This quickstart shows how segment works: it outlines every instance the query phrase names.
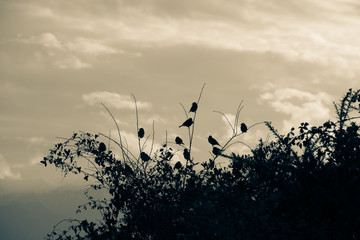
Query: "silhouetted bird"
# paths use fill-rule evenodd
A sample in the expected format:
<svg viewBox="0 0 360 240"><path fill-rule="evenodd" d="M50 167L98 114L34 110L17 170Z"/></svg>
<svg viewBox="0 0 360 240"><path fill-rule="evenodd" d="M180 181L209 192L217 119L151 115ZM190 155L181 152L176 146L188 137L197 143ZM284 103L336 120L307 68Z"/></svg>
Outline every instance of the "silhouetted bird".
<svg viewBox="0 0 360 240"><path fill-rule="evenodd" d="M244 133L248 132L246 131L248 130L246 125L244 124L246 123L241 123L241 131Z"/></svg>
<svg viewBox="0 0 360 240"><path fill-rule="evenodd" d="M195 102L193 102L189 112L196 112L198 107L197 103Z"/></svg>
<svg viewBox="0 0 360 240"><path fill-rule="evenodd" d="M193 123L193 122L192 118L190 118L186 120L183 124L179 126L179 128L183 126L188 127L190 127Z"/></svg>
<svg viewBox="0 0 360 240"><path fill-rule="evenodd" d="M183 144L184 144L182 139L181 138L177 136L175 139L175 143L180 145Z"/></svg>
<svg viewBox="0 0 360 240"><path fill-rule="evenodd" d="M176 169L180 169L182 166L181 162L179 161L175 164L174 168Z"/></svg>
<svg viewBox="0 0 360 240"><path fill-rule="evenodd" d="M212 146L217 145L219 145L220 147L220 145L215 138L214 139L211 135L208 137L208 141Z"/></svg>
<svg viewBox="0 0 360 240"><path fill-rule="evenodd" d="M131 167L127 164L125 164L125 170L124 168L125 172L125 173L129 174L133 174L134 173Z"/></svg>
<svg viewBox="0 0 360 240"><path fill-rule="evenodd" d="M139 138L143 138L145 133L143 128L140 128L138 131L138 136Z"/></svg>
<svg viewBox="0 0 360 240"><path fill-rule="evenodd" d="M149 161L151 159L149 155L144 152L141 152L140 156L143 161Z"/></svg>
<svg viewBox="0 0 360 240"><path fill-rule="evenodd" d="M215 147L213 147L212 153L217 156L218 155L222 154L221 153L221 150L219 148Z"/></svg>
<svg viewBox="0 0 360 240"><path fill-rule="evenodd" d="M183 155L186 160L190 160L190 154L189 150L185 148L183 154Z"/></svg>
<svg viewBox="0 0 360 240"><path fill-rule="evenodd" d="M98 151L102 152L106 151L106 145L102 142L99 144Z"/></svg>

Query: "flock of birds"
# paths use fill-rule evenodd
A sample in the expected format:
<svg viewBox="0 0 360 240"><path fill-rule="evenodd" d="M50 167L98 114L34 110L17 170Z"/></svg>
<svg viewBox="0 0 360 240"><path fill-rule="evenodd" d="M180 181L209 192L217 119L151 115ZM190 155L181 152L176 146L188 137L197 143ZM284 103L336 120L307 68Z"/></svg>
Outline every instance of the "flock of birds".
<svg viewBox="0 0 360 240"><path fill-rule="evenodd" d="M208 142L213 146L212 153L216 156L221 155L222 149L219 148L215 146L217 146L222 147L219 143L215 138L210 135L208 138ZM191 127L194 123L193 119L190 117L179 126L179 128L182 127ZM148 161L152 158L145 153L146 152L141 152L140 154L140 158L144 161ZM190 149L184 148L183 155L186 160L190 160L191 159L189 150ZM189 111L189 113L191 112L195 113L196 112L198 108L198 104L195 102L193 102L191 107ZM242 133L246 133L248 129L245 123L241 123L240 128L240 129ZM140 139L144 137L145 132L143 128L138 129L138 136ZM182 139L181 138L177 136L175 139L175 143L179 145L184 145L184 143ZM175 168L180 168L182 163L178 162L175 164Z"/></svg>

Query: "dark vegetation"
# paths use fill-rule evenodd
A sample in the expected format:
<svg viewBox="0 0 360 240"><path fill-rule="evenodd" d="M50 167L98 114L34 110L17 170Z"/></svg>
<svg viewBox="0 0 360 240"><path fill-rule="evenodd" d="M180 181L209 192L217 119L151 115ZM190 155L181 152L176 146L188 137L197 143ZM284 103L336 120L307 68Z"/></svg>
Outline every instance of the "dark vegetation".
<svg viewBox="0 0 360 240"><path fill-rule="evenodd" d="M360 90L354 91L350 89L335 107L337 119L318 126L310 126L306 123L284 135L279 134L269 122L263 122L275 137L273 141L260 140L257 146L248 155L238 155L231 152L229 146L240 142L242 134L251 134L252 126L239 123L240 105L236 114L235 124L231 124L233 135L226 144L220 146L215 138L209 137L209 148L212 152L211 158L205 161L194 161L191 151L196 122L196 114L200 103L201 93L197 102L191 106L191 111L184 110L186 117L181 127L186 129L187 137L180 136L171 141L165 141L160 149L144 150L145 143L151 143L151 139L144 129L140 128L137 120L139 151L135 153L129 150L119 130L118 141L103 134L74 133L72 137L54 146L42 162L45 166L52 163L66 174L82 174L84 181L88 181L91 187L86 193L89 202L79 207L78 211L94 209L101 213L102 218L97 221L70 219L65 220L54 227L54 231L48 235L48 239L305 239L360 239L360 139L358 122L360 107ZM178 150L184 158L183 163L170 161ZM118 147L119 153L115 155L104 142L110 142ZM93 197L95 191L104 191L108 194L103 198ZM217 163L219 159L227 159L230 164L221 168Z"/></svg>

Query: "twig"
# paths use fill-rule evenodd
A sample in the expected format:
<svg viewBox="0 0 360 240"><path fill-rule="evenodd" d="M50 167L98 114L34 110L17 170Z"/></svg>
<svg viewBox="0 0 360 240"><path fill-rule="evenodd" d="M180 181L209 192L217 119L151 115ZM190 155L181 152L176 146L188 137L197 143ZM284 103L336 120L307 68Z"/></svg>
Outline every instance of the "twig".
<svg viewBox="0 0 360 240"><path fill-rule="evenodd" d="M101 105L105 108L112 118L117 128L118 136L119 136L119 140L123 157L124 162L125 160L125 154L124 150L122 146L123 146L122 141L121 133L118 125L113 115L107 107L102 102Z"/></svg>

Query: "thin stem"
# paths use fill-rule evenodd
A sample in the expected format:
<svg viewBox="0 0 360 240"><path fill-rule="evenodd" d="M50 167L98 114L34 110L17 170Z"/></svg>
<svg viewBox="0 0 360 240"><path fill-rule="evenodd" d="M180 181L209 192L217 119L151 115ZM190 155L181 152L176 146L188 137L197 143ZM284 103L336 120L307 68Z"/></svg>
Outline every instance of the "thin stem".
<svg viewBox="0 0 360 240"><path fill-rule="evenodd" d="M231 123L227 116L222 112L218 111L213 111L213 112L221 114L227 121L231 128L233 132L233 136L235 133L235 132L234 128Z"/></svg>
<svg viewBox="0 0 360 240"><path fill-rule="evenodd" d="M197 111L195 111L194 116L193 122L194 122L192 126L191 139L190 143L189 144L189 149L190 155L191 157L191 152L193 137L195 129L195 125L197 113ZM206 84L205 82L202 87L197 101L197 102L198 107L202 96L203 91Z"/></svg>
<svg viewBox="0 0 360 240"><path fill-rule="evenodd" d="M102 102L101 105L105 108L112 118L117 128L118 136L119 136L119 140L121 147L120 147L122 152L123 158L124 162L125 160L125 154L124 150L122 146L123 146L122 141L121 133L118 125L113 115L107 107Z"/></svg>
<svg viewBox="0 0 360 240"><path fill-rule="evenodd" d="M139 122L138 111L137 102L135 97L134 94L131 94L134 100L136 113L136 131L137 135L138 135L139 129ZM139 156L142 151L141 146L141 140L139 136L138 136L138 140L139 154Z"/></svg>
<svg viewBox="0 0 360 240"><path fill-rule="evenodd" d="M226 150L231 144L232 146L231 142L234 141L232 140L238 137L243 134L245 133L239 133L237 134L232 134L234 135L230 137L230 138L223 146L220 150L220 152L222 152ZM260 122L259 122L252 125L248 127L248 130L257 125L264 123L267 123L264 121ZM214 161L218 156L222 156L220 155L216 155L214 158ZM249 146L248 147L251 149Z"/></svg>

